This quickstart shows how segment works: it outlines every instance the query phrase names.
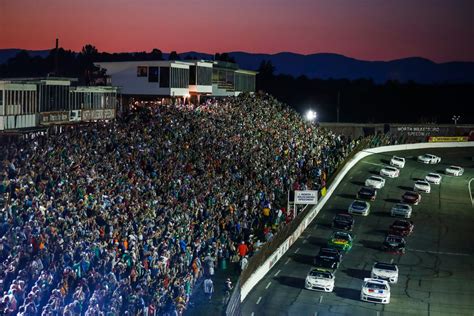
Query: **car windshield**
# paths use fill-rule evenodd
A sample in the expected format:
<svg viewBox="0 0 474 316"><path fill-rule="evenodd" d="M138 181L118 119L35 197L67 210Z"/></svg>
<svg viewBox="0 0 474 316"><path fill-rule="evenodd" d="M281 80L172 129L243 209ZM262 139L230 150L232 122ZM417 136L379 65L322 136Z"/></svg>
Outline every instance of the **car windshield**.
<svg viewBox="0 0 474 316"><path fill-rule="evenodd" d="M456 170L460 170L462 168L455 166L450 166L450 169Z"/></svg>
<svg viewBox="0 0 474 316"><path fill-rule="evenodd" d="M352 203L353 207L361 208L366 207L366 203L361 201L356 201Z"/></svg>
<svg viewBox="0 0 474 316"><path fill-rule="evenodd" d="M404 210L410 208L406 205L402 204L397 204L394 206L398 209Z"/></svg>
<svg viewBox="0 0 474 316"><path fill-rule="evenodd" d="M365 287L369 289L387 290L387 286L384 284L370 282L366 282Z"/></svg>
<svg viewBox="0 0 474 316"><path fill-rule="evenodd" d="M406 192L405 195L409 197L413 197L414 198L418 196L416 193L412 192Z"/></svg>
<svg viewBox="0 0 474 316"><path fill-rule="evenodd" d="M431 173L427 175L430 177L437 178L441 177L440 176L440 175L432 173Z"/></svg>
<svg viewBox="0 0 474 316"><path fill-rule="evenodd" d="M403 240L402 239L401 237L394 236L390 236L386 238L386 241L390 243L399 243Z"/></svg>
<svg viewBox="0 0 474 316"><path fill-rule="evenodd" d="M398 227L408 227L409 225L409 223L404 221L395 221L393 224L393 226Z"/></svg>
<svg viewBox="0 0 474 316"><path fill-rule="evenodd" d="M334 235L334 239L350 240L350 236L346 234L340 232L336 232Z"/></svg>
<svg viewBox="0 0 474 316"><path fill-rule="evenodd" d="M372 189L367 187L364 187L360 189L360 193L365 194L373 194L373 192L376 192Z"/></svg>
<svg viewBox="0 0 474 316"><path fill-rule="evenodd" d="M337 216L336 214L335 220L338 221L342 221L349 222L351 221L351 217L347 215L342 214L338 214Z"/></svg>
<svg viewBox="0 0 474 316"><path fill-rule="evenodd" d="M378 182L382 182L382 179L378 177L373 176L369 178L370 180Z"/></svg>
<svg viewBox="0 0 474 316"><path fill-rule="evenodd" d="M317 270L312 270L309 275L312 277L323 278L328 278L328 279L332 278L332 276L329 272L325 272Z"/></svg>
<svg viewBox="0 0 474 316"><path fill-rule="evenodd" d="M427 185L427 183L423 181L416 181L416 184L419 185Z"/></svg>
<svg viewBox="0 0 474 316"><path fill-rule="evenodd" d="M334 256L338 254L338 251L334 249L328 248L323 248L321 249L319 254L323 256Z"/></svg>
<svg viewBox="0 0 474 316"><path fill-rule="evenodd" d="M392 264L382 263L376 263L374 266L374 268L379 269L392 271L396 271L396 266Z"/></svg>
<svg viewBox="0 0 474 316"><path fill-rule="evenodd" d="M394 160L401 162L403 161L403 158L397 157L393 157Z"/></svg>

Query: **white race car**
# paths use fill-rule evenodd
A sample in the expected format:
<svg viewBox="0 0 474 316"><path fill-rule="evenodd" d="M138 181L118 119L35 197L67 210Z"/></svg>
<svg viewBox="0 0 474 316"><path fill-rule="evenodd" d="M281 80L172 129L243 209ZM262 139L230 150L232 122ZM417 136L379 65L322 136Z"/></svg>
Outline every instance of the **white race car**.
<svg viewBox="0 0 474 316"><path fill-rule="evenodd" d="M397 265L389 263L377 262L373 265L371 273L371 278L375 279L379 279L388 281L390 283L397 283L398 281L398 270L399 272Z"/></svg>
<svg viewBox="0 0 474 316"><path fill-rule="evenodd" d="M425 180L433 184L440 184L442 177L440 174L434 173L429 173L425 178Z"/></svg>
<svg viewBox="0 0 474 316"><path fill-rule="evenodd" d="M401 216L405 218L411 218L412 212L412 208L410 205L401 203L396 203L391 209L391 216Z"/></svg>
<svg viewBox="0 0 474 316"><path fill-rule="evenodd" d="M447 167L445 171L446 174L456 176L461 176L463 174L464 170L463 168L458 166L452 166L454 165Z"/></svg>
<svg viewBox="0 0 474 316"><path fill-rule="evenodd" d="M405 158L400 157L396 156L393 156L390 161L390 165L399 168L404 168L405 164Z"/></svg>
<svg viewBox="0 0 474 316"><path fill-rule="evenodd" d="M431 189L430 183L424 180L416 180L414 184L414 189L412 189L416 192L419 192L430 193Z"/></svg>
<svg viewBox="0 0 474 316"><path fill-rule="evenodd" d="M348 209L348 213L351 214L356 214L364 216L367 216L370 212L370 205L368 202L360 200L354 200L351 204Z"/></svg>
<svg viewBox="0 0 474 316"><path fill-rule="evenodd" d="M441 158L437 156L430 154L426 154L418 156L418 161L427 164L436 164L441 162Z"/></svg>
<svg viewBox="0 0 474 316"><path fill-rule="evenodd" d="M374 187L372 188L380 189L384 187L385 183L385 179L381 177L377 176L372 176L365 180L365 186Z"/></svg>
<svg viewBox="0 0 474 316"><path fill-rule="evenodd" d="M313 267L309 272L306 278L305 284L305 288L311 290L317 290L327 292L332 292L334 288L335 278L334 274L330 272L324 271L319 270Z"/></svg>
<svg viewBox="0 0 474 316"><path fill-rule="evenodd" d="M388 166L386 166L380 170L380 175L382 176L386 176L391 178L395 178L399 176L400 172L400 170L394 167Z"/></svg>
<svg viewBox="0 0 474 316"><path fill-rule="evenodd" d="M390 303L390 286L387 281L370 278L364 278L364 280L361 291L360 297L362 301L377 303L388 304Z"/></svg>

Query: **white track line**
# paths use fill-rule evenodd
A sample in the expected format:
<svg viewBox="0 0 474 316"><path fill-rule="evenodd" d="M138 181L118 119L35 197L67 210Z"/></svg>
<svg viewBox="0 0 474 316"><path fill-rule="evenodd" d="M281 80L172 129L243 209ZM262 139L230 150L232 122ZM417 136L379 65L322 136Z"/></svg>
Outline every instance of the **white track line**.
<svg viewBox="0 0 474 316"><path fill-rule="evenodd" d="M275 277L278 276L278 275L281 271L282 270L278 270L274 275Z"/></svg>
<svg viewBox="0 0 474 316"><path fill-rule="evenodd" d="M266 289L268 289L270 286L272 282L269 282L265 288Z"/></svg>
<svg viewBox="0 0 474 316"><path fill-rule="evenodd" d="M474 207L474 200L472 194L471 187L471 183L474 179L474 178L471 178L469 181L468 185L469 193L471 201L472 206Z"/></svg>
<svg viewBox="0 0 474 316"><path fill-rule="evenodd" d="M262 298L261 296L260 296L257 301L256 304L257 306L259 304Z"/></svg>
<svg viewBox="0 0 474 316"><path fill-rule="evenodd" d="M321 295L319 300L319 304L321 304L323 299L323 296Z"/></svg>
<svg viewBox="0 0 474 316"><path fill-rule="evenodd" d="M388 165L383 164L368 162L364 161L360 161L363 163L377 166L385 167Z"/></svg>
<svg viewBox="0 0 474 316"><path fill-rule="evenodd" d="M295 254L299 252L300 248L297 248L294 253L295 253Z"/></svg>
<svg viewBox="0 0 474 316"><path fill-rule="evenodd" d="M285 263L284 262L285 265L289 263L291 259L289 257Z"/></svg>

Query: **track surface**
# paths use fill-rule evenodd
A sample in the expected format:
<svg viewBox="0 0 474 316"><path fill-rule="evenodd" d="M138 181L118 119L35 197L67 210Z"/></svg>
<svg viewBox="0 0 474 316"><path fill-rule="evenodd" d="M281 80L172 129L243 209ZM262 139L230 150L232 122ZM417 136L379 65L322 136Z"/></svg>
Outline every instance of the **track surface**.
<svg viewBox="0 0 474 316"><path fill-rule="evenodd" d="M474 208L470 194L474 195L474 180L470 182L472 194L469 189L469 181L474 178L474 148L444 149L416 150L372 155L359 162L346 176L323 209L302 235L273 268L254 288L243 302L242 315L454 315L474 315ZM393 154L408 158L399 178L387 179L385 187L379 191L376 201L371 203L371 214L366 217L357 216L353 233L355 237L353 249L345 256L337 273L334 293L323 293L304 289L304 281L313 259L320 247L325 245L332 231L331 224L333 216L340 211L345 211L366 178L373 174L377 174L382 166L388 163ZM389 213L391 206L398 201L405 190L412 188L414 179L422 178L432 170L443 175L440 186L432 185L431 194L422 194L421 203L413 208L414 233L407 238L407 251L405 255L384 254L379 248L389 226L394 220ZM392 261L399 266L399 282L391 286L391 303L387 305L369 303L360 301L361 284L364 277L369 277L372 264L375 260ZM443 157L439 165L426 165L416 162L416 156L427 152ZM462 165L466 169L463 177L452 177L444 175L444 169L451 164Z"/></svg>

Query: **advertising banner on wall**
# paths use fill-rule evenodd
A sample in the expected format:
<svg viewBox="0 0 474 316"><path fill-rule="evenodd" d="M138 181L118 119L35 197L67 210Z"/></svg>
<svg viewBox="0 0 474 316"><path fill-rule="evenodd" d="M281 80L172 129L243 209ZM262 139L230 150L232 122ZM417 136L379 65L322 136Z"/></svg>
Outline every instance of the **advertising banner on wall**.
<svg viewBox="0 0 474 316"><path fill-rule="evenodd" d="M40 124L46 124L44 125L51 124L59 124L69 122L69 112L67 111L63 111L59 112L49 112L41 113L40 116Z"/></svg>
<svg viewBox="0 0 474 316"><path fill-rule="evenodd" d="M467 136L455 136L451 137L443 136L436 136L438 137L433 136L431 137L429 137L429 142L464 142L469 140L469 137Z"/></svg>
<svg viewBox="0 0 474 316"><path fill-rule="evenodd" d="M318 191L314 190L309 190L301 191L295 190L295 198L294 203L297 204L313 204L311 205L317 204L318 200Z"/></svg>

